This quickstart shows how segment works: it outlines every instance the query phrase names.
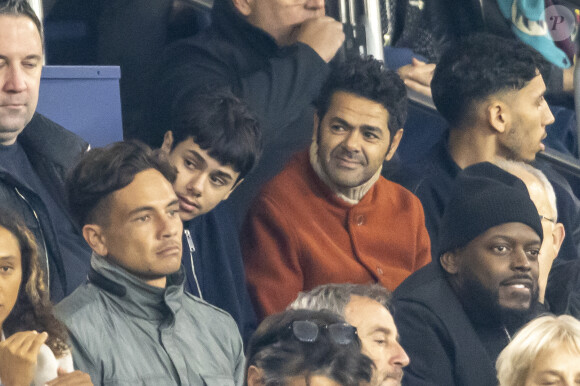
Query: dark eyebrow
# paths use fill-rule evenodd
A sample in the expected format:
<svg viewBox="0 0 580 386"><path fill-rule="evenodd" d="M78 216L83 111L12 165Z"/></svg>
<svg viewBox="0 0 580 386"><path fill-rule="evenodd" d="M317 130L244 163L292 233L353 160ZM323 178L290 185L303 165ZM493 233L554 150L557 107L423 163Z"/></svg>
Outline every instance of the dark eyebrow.
<svg viewBox="0 0 580 386"><path fill-rule="evenodd" d="M363 125L362 128L363 129L367 131L369 131L378 134L382 135L383 133L383 129L382 131L379 127L367 125Z"/></svg>
<svg viewBox="0 0 580 386"><path fill-rule="evenodd" d="M129 217L141 212L155 211L155 208L151 206L144 206L133 209L126 215ZM166 205L166 208L172 206L177 205L179 201L178 200L177 198Z"/></svg>
<svg viewBox="0 0 580 386"><path fill-rule="evenodd" d="M225 172L218 170L216 172L215 170L216 177L222 178L227 180L231 180L234 178L231 175Z"/></svg>
<svg viewBox="0 0 580 386"><path fill-rule="evenodd" d="M205 160L200 154L193 150L189 150L187 151L194 159L195 157L196 161L200 163L205 166L207 164Z"/></svg>
<svg viewBox="0 0 580 386"><path fill-rule="evenodd" d="M341 125L349 129L352 129L353 126L346 121L338 117L333 117L331 120L331 122L340 124Z"/></svg>

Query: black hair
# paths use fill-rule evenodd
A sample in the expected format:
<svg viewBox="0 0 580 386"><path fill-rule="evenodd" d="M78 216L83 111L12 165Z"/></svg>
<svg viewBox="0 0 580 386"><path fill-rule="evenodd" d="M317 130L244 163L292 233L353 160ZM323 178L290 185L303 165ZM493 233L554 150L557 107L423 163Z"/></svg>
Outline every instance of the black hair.
<svg viewBox="0 0 580 386"><path fill-rule="evenodd" d="M224 165L232 165L233 169L240 174L238 179L244 178L258 162L262 149L262 132L257 118L249 109L247 105L227 90L200 93L196 90L191 90L182 95L176 102L173 108L171 128L174 140L173 147L190 138L204 150L209 150L209 155Z"/></svg>
<svg viewBox="0 0 580 386"><path fill-rule="evenodd" d="M463 39L444 53L436 67L431 84L433 100L438 111L448 122L452 128L457 128L466 123L467 118L475 103L500 92L522 89L534 78L539 74L547 76L549 72L549 65L540 54L516 39L507 39L489 34L482 33L472 35Z"/></svg>
<svg viewBox="0 0 580 386"><path fill-rule="evenodd" d="M370 381L374 365L371 359L361 353L361 344L357 336L348 344L337 344L325 333L320 333L315 342L303 342L294 337L290 328L293 321L310 321L322 326L337 323L345 323L343 318L338 315L328 311L294 310L288 310L281 313L269 316L262 322L250 340L246 355L246 379L249 366L254 366L262 370L264 375L262 381L265 386L282 385L289 377L303 375L307 378L313 375L324 375L336 381L345 386L357 386L361 383Z"/></svg>
<svg viewBox="0 0 580 386"><path fill-rule="evenodd" d="M403 128L407 114L407 95L404 83L396 72L385 68L383 63L371 57L355 57L340 65L333 70L325 82L315 103L320 120L322 120L330 105L332 97L336 91L351 93L381 104L389 112L388 125L391 139L399 129Z"/></svg>
<svg viewBox="0 0 580 386"><path fill-rule="evenodd" d="M36 27L39 33L41 38L41 42L45 41L44 40L43 30L41 22L36 14L27 0L0 0L0 15L17 16L22 16L27 17L32 20Z"/></svg>
<svg viewBox="0 0 580 386"><path fill-rule="evenodd" d="M44 278L45 274L40 267L36 242L32 233L26 226L20 215L10 210L0 208L0 227L10 232L18 242L21 258L22 275L20 287L16 303L2 325L7 338L16 332L34 330L41 332L48 332L48 337L46 343L51 349L57 358L62 357L69 348L66 344L68 337L67 330L63 323L55 317Z"/></svg>
<svg viewBox="0 0 580 386"><path fill-rule="evenodd" d="M127 186L132 182L136 174L147 169L154 169L158 171L171 183L175 181L177 172L161 150L152 150L146 145L137 141L130 141L126 142L117 142L102 148L92 149L83 155L80 161L72 170L67 179L67 189L70 212L80 227L88 223L96 223L103 224L109 217L103 217L103 213L108 214L103 205L101 205L110 194Z"/></svg>

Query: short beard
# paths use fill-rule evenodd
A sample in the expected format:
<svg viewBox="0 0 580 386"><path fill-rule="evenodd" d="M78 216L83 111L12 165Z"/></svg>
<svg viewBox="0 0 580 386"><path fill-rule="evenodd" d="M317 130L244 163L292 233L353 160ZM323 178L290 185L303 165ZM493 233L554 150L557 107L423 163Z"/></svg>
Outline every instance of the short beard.
<svg viewBox="0 0 580 386"><path fill-rule="evenodd" d="M454 286L456 293L466 312L474 324L497 325L502 325L512 331L517 329L530 320L538 298L538 290L537 286L533 289L529 308L521 310L502 307L499 302L498 292L491 292L484 287L479 281L471 277L465 277L462 281Z"/></svg>

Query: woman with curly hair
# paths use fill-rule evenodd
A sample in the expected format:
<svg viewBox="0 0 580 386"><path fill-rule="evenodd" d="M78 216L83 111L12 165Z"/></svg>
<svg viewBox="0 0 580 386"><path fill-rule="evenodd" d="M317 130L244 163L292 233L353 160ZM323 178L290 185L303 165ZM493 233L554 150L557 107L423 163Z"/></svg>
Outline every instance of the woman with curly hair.
<svg viewBox="0 0 580 386"><path fill-rule="evenodd" d="M67 337L66 328L54 315L38 260L37 248L33 236L16 214L0 209L0 330L2 334L0 344L0 385L8 386L49 385L92 385L88 375L79 371L74 371L71 354L66 343Z"/></svg>

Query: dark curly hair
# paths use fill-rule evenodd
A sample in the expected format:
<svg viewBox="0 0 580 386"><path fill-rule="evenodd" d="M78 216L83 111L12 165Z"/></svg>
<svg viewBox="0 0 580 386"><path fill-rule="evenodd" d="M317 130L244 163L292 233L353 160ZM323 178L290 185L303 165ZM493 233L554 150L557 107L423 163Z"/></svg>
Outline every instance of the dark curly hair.
<svg viewBox="0 0 580 386"><path fill-rule="evenodd" d="M136 174L147 169L154 169L159 171L172 185L178 173L161 150L153 150L143 143L136 141L126 141L111 144L106 147L92 149L83 155L80 161L69 173L66 184L68 196L69 210L80 228L89 223L105 224L108 220L107 200L110 194L127 186L133 181Z"/></svg>
<svg viewBox="0 0 580 386"><path fill-rule="evenodd" d="M320 121L324 117L330 105L333 94L338 91L351 93L381 104L389 112L388 125L391 139L399 129L403 128L407 115L407 108L408 104L406 90L404 83L396 72L385 68L383 62L370 57L355 57L341 64L330 73L315 103Z"/></svg>
<svg viewBox="0 0 580 386"><path fill-rule="evenodd" d="M33 330L49 333L46 343L51 349L57 358L62 356L69 349L66 343L68 338L67 329L54 315L53 308L38 260L37 246L33 235L18 214L4 209L0 209L0 227L4 228L10 232L17 240L20 248L22 269L22 278L17 300L15 305L3 324L4 333L9 336L17 332Z"/></svg>
<svg viewBox="0 0 580 386"><path fill-rule="evenodd" d="M447 50L442 56L436 67L431 85L433 100L437 109L453 128L458 128L465 124L470 112L473 108L475 103L500 92L521 89L540 73L545 77L549 75L550 67L540 54L528 46L514 39L507 39L489 34L482 33L473 35L463 39L456 45Z"/></svg>
<svg viewBox="0 0 580 386"><path fill-rule="evenodd" d="M283 312L269 316L262 322L250 340L246 355L246 385L249 366L254 366L263 371L263 377L262 381L265 386L275 386L284 385L286 379L295 376L304 376L308 378L315 375L324 375L338 382L344 386L357 386L364 382L370 382L374 365L370 358L361 353L361 344L357 335L349 344L339 344L334 342L327 333L320 333L315 342L303 342L294 337L290 327L294 321L309 321L321 326L337 323L345 323L344 319L338 315L326 310L319 311L303 310L288 310Z"/></svg>

